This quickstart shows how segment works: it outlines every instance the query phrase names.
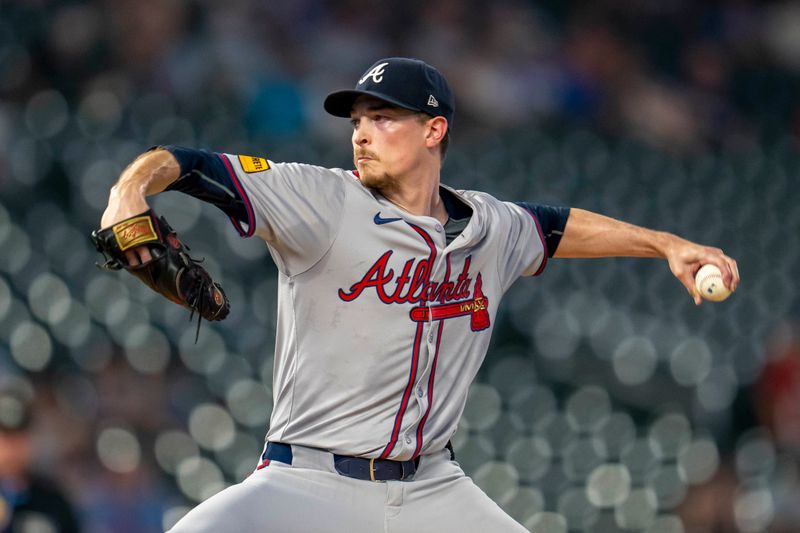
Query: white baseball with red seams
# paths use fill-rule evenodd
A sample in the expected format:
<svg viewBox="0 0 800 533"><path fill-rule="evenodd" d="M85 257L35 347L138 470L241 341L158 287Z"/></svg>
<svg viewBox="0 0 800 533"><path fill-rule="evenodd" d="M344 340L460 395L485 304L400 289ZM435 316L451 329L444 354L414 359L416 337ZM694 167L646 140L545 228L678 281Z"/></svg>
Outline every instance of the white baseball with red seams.
<svg viewBox="0 0 800 533"><path fill-rule="evenodd" d="M710 264L706 264L700 268L695 276L695 285L702 298L711 301L720 302L730 297L731 291L724 285L722 273L716 265Z"/></svg>

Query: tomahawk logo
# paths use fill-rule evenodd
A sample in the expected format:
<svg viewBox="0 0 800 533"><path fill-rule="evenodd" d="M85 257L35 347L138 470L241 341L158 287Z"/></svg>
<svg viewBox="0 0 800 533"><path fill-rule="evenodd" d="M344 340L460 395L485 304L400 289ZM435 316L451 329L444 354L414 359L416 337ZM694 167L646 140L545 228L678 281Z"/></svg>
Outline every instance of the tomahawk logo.
<svg viewBox="0 0 800 533"><path fill-rule="evenodd" d="M367 79L372 78L375 83L380 83L383 79L383 75L388 62L384 62L379 64L374 67L358 81L358 85L365 83Z"/></svg>
<svg viewBox="0 0 800 533"><path fill-rule="evenodd" d="M418 305L410 309L410 317L412 321L420 323L466 316L470 316L470 326L472 331L481 331L490 327L489 301L482 291L482 278L479 272L474 282L470 275L471 256L467 256L461 272L453 282L450 278L450 267L441 282L430 281L431 265L431 258L419 259L412 258L406 261L400 273L388 266L393 250L388 250L370 267L363 277L347 290L343 288L338 289L339 298L346 302L357 300L366 290L374 289L380 301L385 304L403 304L410 303Z"/></svg>

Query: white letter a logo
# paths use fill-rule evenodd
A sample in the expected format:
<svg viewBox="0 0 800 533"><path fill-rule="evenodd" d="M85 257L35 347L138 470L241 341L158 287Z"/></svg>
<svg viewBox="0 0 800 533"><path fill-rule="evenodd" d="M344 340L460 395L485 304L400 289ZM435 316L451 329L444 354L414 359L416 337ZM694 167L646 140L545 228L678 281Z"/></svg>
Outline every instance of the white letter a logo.
<svg viewBox="0 0 800 533"><path fill-rule="evenodd" d="M379 64L374 67L358 81L358 85L363 84L368 78L372 78L375 83L379 83L382 81L385 67L388 65L388 62L384 62Z"/></svg>

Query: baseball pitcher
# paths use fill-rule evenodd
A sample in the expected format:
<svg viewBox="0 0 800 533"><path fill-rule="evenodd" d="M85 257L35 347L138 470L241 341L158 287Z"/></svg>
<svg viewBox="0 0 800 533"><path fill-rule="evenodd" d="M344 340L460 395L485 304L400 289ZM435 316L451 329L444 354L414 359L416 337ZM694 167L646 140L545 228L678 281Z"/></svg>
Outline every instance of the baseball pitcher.
<svg viewBox="0 0 800 533"><path fill-rule="evenodd" d="M109 267L129 270L162 294L209 320L223 319L229 308L222 288L191 258L165 220L150 211L145 197L167 190L183 192L220 207L240 235L264 240L279 271L274 378L274 407L263 453L246 480L221 492L194 508L172 529L172 533L225 532L501 532L524 531L463 473L449 444L463 410L470 385L485 357L501 298L517 278L541 275L551 257L661 257L699 305L693 275L704 263L721 268L725 285L734 291L739 281L736 262L718 249L695 244L671 234L644 229L580 209L501 201L484 192L458 190L440 183L440 172L454 118L454 97L442 74L420 60L386 57L368 68L352 90L333 92L323 105L330 114L351 120L354 170L272 161L265 154L240 155L169 146L152 148L131 164L114 184L94 242L111 258Z"/></svg>

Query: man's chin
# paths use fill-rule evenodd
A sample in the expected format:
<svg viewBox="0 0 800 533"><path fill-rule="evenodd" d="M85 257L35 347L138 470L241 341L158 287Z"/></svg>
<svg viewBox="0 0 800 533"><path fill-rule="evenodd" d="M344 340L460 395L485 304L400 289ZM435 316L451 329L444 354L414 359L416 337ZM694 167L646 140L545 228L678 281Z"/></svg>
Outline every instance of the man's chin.
<svg viewBox="0 0 800 533"><path fill-rule="evenodd" d="M392 178L384 174L376 174L369 172L359 171L359 177L362 184L368 187L378 189L384 189L392 183Z"/></svg>

